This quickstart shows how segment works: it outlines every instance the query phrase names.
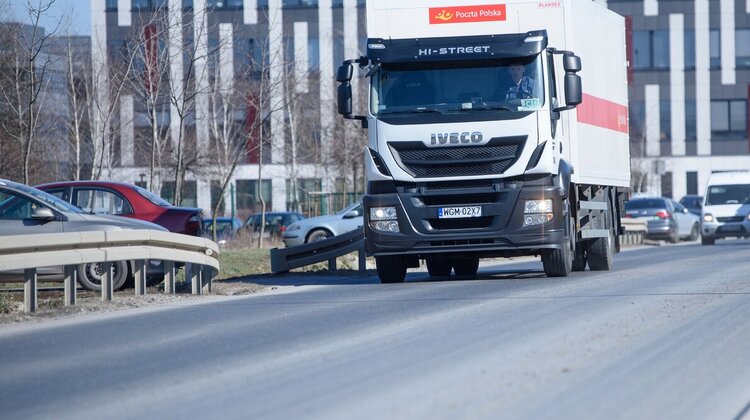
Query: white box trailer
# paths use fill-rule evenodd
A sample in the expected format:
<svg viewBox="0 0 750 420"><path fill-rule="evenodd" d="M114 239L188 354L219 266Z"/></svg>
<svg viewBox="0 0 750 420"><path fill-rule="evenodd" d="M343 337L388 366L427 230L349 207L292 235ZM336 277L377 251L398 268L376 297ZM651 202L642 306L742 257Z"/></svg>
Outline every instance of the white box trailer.
<svg viewBox="0 0 750 420"><path fill-rule="evenodd" d="M630 182L625 19L592 0L529 1L466 0L382 0L367 3L367 56L345 62L339 70L339 111L346 118L360 119L369 129L369 143L365 155L368 189L365 199L366 249L377 258L379 278L386 282L402 282L406 269L424 259L432 275L475 275L480 257L540 254L547 276L566 276L572 270L609 270L613 253L618 251L622 203ZM353 62L367 68L371 88L366 115L352 116L350 84Z"/></svg>

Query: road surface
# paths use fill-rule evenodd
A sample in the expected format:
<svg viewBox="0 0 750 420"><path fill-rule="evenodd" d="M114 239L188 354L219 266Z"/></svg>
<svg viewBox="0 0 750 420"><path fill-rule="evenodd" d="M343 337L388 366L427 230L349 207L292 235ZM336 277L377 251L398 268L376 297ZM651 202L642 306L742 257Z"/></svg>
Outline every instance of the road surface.
<svg viewBox="0 0 750 420"><path fill-rule="evenodd" d="M430 281L425 273L409 273L406 284L380 285L374 277L280 277L265 280L284 287L252 296L117 312L35 325L0 328L0 418L117 418L358 419L420 418L431 419L479 418L632 419L739 419L750 414L750 241L721 241L711 247L694 244L635 249L616 255L614 272L579 272L566 279L544 278L540 263L522 262L481 268L479 280Z"/></svg>

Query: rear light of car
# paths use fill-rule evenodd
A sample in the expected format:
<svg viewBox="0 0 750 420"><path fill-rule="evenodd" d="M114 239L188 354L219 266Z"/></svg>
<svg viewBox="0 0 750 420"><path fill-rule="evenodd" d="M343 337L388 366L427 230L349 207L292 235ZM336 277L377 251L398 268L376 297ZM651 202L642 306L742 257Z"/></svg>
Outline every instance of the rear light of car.
<svg viewBox="0 0 750 420"><path fill-rule="evenodd" d="M187 233L196 236L202 236L202 218L200 214L198 214L190 217L187 222Z"/></svg>
<svg viewBox="0 0 750 420"><path fill-rule="evenodd" d="M286 230L287 229L286 226L282 226L284 225L280 226L279 231L279 232L283 234Z"/></svg>
<svg viewBox="0 0 750 420"><path fill-rule="evenodd" d="M656 212L655 216L658 218L663 219L667 219L671 217L671 216L668 211L661 210L657 212Z"/></svg>

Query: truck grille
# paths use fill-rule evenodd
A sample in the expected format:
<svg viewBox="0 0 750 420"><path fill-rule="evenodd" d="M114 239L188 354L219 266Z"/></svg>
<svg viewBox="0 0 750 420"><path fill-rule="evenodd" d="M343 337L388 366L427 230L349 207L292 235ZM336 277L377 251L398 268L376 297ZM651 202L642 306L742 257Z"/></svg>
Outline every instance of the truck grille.
<svg viewBox="0 0 750 420"><path fill-rule="evenodd" d="M508 168L515 163L523 150L526 137L520 137L493 138L486 145L476 146L428 147L421 142L398 142L388 143L395 159L401 168L416 178L471 176L494 175L501 174Z"/></svg>

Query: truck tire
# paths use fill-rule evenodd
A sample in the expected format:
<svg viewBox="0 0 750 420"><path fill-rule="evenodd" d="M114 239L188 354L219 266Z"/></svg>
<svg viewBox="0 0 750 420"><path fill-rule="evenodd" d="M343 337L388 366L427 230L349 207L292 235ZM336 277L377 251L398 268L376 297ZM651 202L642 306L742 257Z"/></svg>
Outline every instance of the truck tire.
<svg viewBox="0 0 750 420"><path fill-rule="evenodd" d="M443 277L450 276L452 268L453 268L451 259L450 259L445 256L440 256L438 257L432 257L426 259L426 264L428 272L431 277Z"/></svg>
<svg viewBox="0 0 750 420"><path fill-rule="evenodd" d="M85 289L93 291L101 291L101 284L104 271L104 265L99 263L91 263L89 264L82 264L78 266L78 282ZM126 261L118 261L112 263L114 268L113 283L113 290L118 290L123 286L128 277L128 266Z"/></svg>
<svg viewBox="0 0 750 420"><path fill-rule="evenodd" d="M575 242L571 237L574 231L573 218L569 201L565 199L566 210L563 214L567 214L568 222L567 234L560 249L555 249L543 250L541 257L545 274L549 277L566 277L571 273L573 262L573 255L575 246Z"/></svg>
<svg viewBox="0 0 750 420"><path fill-rule="evenodd" d="M465 277L475 277L477 273L478 269L479 262L479 258L473 257L468 258L457 258L453 260L453 266L456 276Z"/></svg>
<svg viewBox="0 0 750 420"><path fill-rule="evenodd" d="M407 266L406 265L406 260L400 256L385 256L381 257L376 257L376 265L378 276L382 284L383 283L402 283L405 278Z"/></svg>
<svg viewBox="0 0 750 420"><path fill-rule="evenodd" d="M576 242L575 252L573 256L572 271L576 272L585 271L587 261L585 251L585 244L582 242Z"/></svg>

